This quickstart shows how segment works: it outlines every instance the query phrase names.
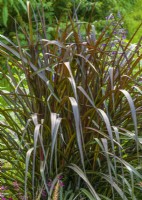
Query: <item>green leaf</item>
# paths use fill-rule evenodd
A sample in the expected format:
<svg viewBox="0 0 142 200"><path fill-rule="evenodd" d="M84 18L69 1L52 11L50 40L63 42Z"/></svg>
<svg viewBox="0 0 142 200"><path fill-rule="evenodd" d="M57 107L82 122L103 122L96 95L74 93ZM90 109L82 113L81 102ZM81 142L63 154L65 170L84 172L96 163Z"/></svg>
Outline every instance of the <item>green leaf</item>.
<svg viewBox="0 0 142 200"><path fill-rule="evenodd" d="M121 197L123 200L128 200L123 191L122 190L115 181L112 182L111 178L105 174L101 174L104 175L102 177L107 180L111 185L112 183L112 185Z"/></svg>
<svg viewBox="0 0 142 200"><path fill-rule="evenodd" d="M7 26L8 16L8 8L7 4L4 4L3 8L2 9L2 15L3 23L6 27Z"/></svg>
<svg viewBox="0 0 142 200"><path fill-rule="evenodd" d="M73 164L72 164L68 167L72 169L84 180L88 187L90 191L94 198L94 200L101 200L99 196L98 195L89 181L87 177L83 172L77 165Z"/></svg>
<svg viewBox="0 0 142 200"><path fill-rule="evenodd" d="M82 193L84 193L89 199L90 200L94 200L94 198L90 192L83 188L81 188Z"/></svg>
<svg viewBox="0 0 142 200"><path fill-rule="evenodd" d="M26 12L27 10L26 5L24 4L23 0L18 0L24 9ZM13 1L14 0L12 0L12 1Z"/></svg>

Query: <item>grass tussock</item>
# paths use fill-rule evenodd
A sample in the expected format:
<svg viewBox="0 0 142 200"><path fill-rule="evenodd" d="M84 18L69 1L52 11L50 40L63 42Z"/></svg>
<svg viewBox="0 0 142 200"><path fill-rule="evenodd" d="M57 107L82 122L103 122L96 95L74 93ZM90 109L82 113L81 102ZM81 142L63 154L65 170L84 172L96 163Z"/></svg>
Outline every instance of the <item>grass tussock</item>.
<svg viewBox="0 0 142 200"><path fill-rule="evenodd" d="M142 88L141 79L142 71L141 60L142 56L141 45L141 37L137 44L132 44L133 38L140 27L136 31L130 41L125 40L125 30L123 29L121 20L117 21L113 18L108 18L106 26L98 38L96 38L95 27L88 24L70 21L64 30L60 30L60 24L56 31L54 40L48 40L46 33L46 27L43 16L39 15L33 22L32 13L28 3L28 8L29 30L16 24L16 43L1 35L1 46L0 53L7 62L7 74L4 69L1 69L1 75L5 81L6 87L1 88L0 92L2 104L0 106L0 127L1 135L0 139L1 147L0 151L1 167L1 184L6 187L3 193L6 197L12 196L14 200L22 198L31 200L40 199L49 199L71 200L75 199L118 200L122 199L129 200L135 200L140 198L142 188L141 187L142 176L141 161L142 139L141 131L142 109L141 105L142 95ZM25 32L25 37L26 45L22 47L18 35L19 31Z"/></svg>

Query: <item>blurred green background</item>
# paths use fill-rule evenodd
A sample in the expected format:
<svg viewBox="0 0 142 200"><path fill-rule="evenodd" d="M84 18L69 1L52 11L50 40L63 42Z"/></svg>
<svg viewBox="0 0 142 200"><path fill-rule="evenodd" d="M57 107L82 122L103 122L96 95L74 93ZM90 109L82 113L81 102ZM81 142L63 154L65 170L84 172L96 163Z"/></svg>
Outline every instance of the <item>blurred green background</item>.
<svg viewBox="0 0 142 200"><path fill-rule="evenodd" d="M115 17L123 16L124 26L127 31L127 38L129 39L132 35L142 20L142 0L65 0L42 0L43 9L45 10L46 23L48 26L48 35L49 39L53 37L54 32L54 28L59 21L60 23L60 27L64 27L64 23L68 21L69 16L77 20L88 22L95 24L98 34L102 29L106 21L106 17L113 12ZM0 6L2 11L0 21L0 33L10 37L10 39L15 36L14 31L15 33L15 23L13 19L14 18L20 23L27 22L27 15L26 0L0 0ZM30 0L33 7L33 10L37 9L41 1L41 0ZM141 35L141 31L139 31L134 41L137 42ZM22 34L21 37L22 40Z"/></svg>

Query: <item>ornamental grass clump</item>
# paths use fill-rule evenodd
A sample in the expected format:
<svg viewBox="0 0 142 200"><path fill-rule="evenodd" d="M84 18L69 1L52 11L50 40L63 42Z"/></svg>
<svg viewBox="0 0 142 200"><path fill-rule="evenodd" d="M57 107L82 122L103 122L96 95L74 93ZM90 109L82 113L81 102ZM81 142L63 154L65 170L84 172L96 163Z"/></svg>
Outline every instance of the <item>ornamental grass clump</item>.
<svg viewBox="0 0 142 200"><path fill-rule="evenodd" d="M1 34L1 46L0 53L2 57L7 63L7 73L1 68L1 74L5 82L5 88L1 88L0 93L3 104L0 107L0 139L1 147L0 159L2 163L1 172L1 184L7 187L7 193L4 194L6 199L8 197L19 200L19 193L24 200L54 199L65 200L81 199L112 200L133 200L140 199L142 189L140 184L142 181L141 152L142 148L141 144L142 140L141 131L142 109L141 105L142 95L142 86L141 82L142 68L140 61L142 57L141 42L141 37L137 44L133 44L133 39L140 26L137 29L130 41L125 40L125 31L122 27L122 19L116 20L112 17L107 19L106 26L98 38L96 38L95 29L93 25L70 21L66 26L65 30L60 29L60 23L57 27L53 40L48 40L46 33L47 28L44 19L44 14L32 15L31 9L28 2L28 11L29 27L27 31L25 26L21 26L16 23L16 36L17 42L14 43ZM25 46L21 46L18 34L21 30L25 34ZM13 183L18 184L17 187ZM18 193L14 189L18 189Z"/></svg>

